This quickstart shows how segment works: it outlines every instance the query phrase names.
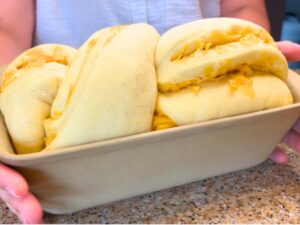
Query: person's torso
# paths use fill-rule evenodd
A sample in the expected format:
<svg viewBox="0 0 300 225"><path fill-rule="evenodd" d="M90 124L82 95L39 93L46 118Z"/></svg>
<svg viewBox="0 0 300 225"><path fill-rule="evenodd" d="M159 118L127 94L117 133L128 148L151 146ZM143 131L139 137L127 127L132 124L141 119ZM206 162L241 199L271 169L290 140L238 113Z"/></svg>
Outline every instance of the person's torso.
<svg viewBox="0 0 300 225"><path fill-rule="evenodd" d="M162 33L174 26L198 19L209 17L216 17L220 15L219 0L88 0L84 1L80 0L36 0L36 24L34 42L35 45L45 43L56 43L67 44L78 48L91 34L100 29L105 27L123 24L128 24L141 22L151 24L161 33Z"/></svg>

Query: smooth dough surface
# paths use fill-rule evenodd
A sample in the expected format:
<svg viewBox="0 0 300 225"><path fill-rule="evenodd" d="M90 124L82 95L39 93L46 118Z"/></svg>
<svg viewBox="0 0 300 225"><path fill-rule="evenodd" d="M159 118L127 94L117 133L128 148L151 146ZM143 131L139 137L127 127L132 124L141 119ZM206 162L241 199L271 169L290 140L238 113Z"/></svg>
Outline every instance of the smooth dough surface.
<svg viewBox="0 0 300 225"><path fill-rule="evenodd" d="M293 100L291 93L287 86L283 81L276 77L271 75L260 75L252 76L252 87L254 92L254 96L249 95L242 90L242 87L233 91L229 88L228 79L221 82L211 82L204 85L196 93L191 90L184 90L176 93L165 95L159 95L158 104L165 115L169 117L178 125L183 125L225 117L235 115L247 113L291 104Z"/></svg>
<svg viewBox="0 0 300 225"><path fill-rule="evenodd" d="M89 39L89 48L84 45L85 50L79 49L78 57L82 63L81 66L76 65L76 70L70 69L76 73L70 75L73 85L62 85L63 91L61 92L69 93L69 97L66 103L63 107L58 107L57 111L53 112L52 118L45 121L45 125L46 131L50 140L46 150L55 149L118 137L150 131L157 93L156 79L154 63L154 54L156 45L159 35L153 27L145 24L136 24L127 26L106 29L94 39ZM80 73L77 79L73 79L72 76L77 76L76 72ZM64 95L59 95L55 101L60 101L59 97ZM84 54L83 58L80 54ZM75 57L74 61L78 61Z"/></svg>
<svg viewBox="0 0 300 225"><path fill-rule="evenodd" d="M0 101L1 111L5 119L6 125L17 153L22 154L37 152L42 150L45 146L45 133L43 124L45 119L49 117L51 106L61 82L64 77L74 55L76 50L68 46L47 44L35 47L25 52L15 59L7 68L4 73L1 90Z"/></svg>

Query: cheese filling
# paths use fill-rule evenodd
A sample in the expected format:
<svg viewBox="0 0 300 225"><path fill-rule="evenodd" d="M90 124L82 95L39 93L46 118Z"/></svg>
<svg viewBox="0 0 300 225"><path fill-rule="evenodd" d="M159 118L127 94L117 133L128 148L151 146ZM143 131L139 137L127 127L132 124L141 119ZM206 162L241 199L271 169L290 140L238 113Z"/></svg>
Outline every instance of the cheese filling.
<svg viewBox="0 0 300 225"><path fill-rule="evenodd" d="M58 46L56 46L54 50L52 55L45 54L41 49L33 49L27 53L20 63L16 65L13 69L6 71L3 75L1 90L2 91L12 82L16 79L17 79L19 74L21 74L17 72L23 69L28 69L36 67L40 67L47 63L55 62L60 64L67 65L69 64L67 59L63 52L62 48Z"/></svg>
<svg viewBox="0 0 300 225"><path fill-rule="evenodd" d="M67 66L70 64L69 61L64 53L62 48L58 46L54 48L52 55L47 54L45 53L40 49L33 49L27 53L20 63L16 65L16 67L11 70L7 71L4 75L4 80L3 78L1 90L2 91L9 85L17 79L18 79L19 75L22 74L20 71L29 69L34 68L42 67L44 65L49 63L53 63L61 64L65 66ZM50 140L54 139L53 134L51 134L50 137L46 137L44 138L45 144L46 147ZM47 129L45 132L47 133Z"/></svg>
<svg viewBox="0 0 300 225"><path fill-rule="evenodd" d="M253 82L251 77L257 73L258 71L246 65L242 65L235 70L231 71L226 74L223 74L211 79L199 80L185 81L179 84L175 84L170 85L170 89L159 89L159 94L164 95L172 94L172 92L176 92L186 90L190 90L196 93L202 89L206 82L216 82L222 80L227 80L227 84L230 91L233 93L240 89L241 93L251 98L252 98L256 95L252 86ZM175 122L165 114L161 108L157 104L154 115L152 126L152 130L160 130L169 128L177 126Z"/></svg>
<svg viewBox="0 0 300 225"><path fill-rule="evenodd" d="M158 91L163 94L165 94L179 91L183 89L190 89L196 92L200 90L203 83L208 82L216 82L221 80L226 79L230 76L231 77L237 75L237 74L246 76L248 77L252 75L257 71L260 71L260 69L254 68L248 65L241 65L234 70L228 72L224 74L221 74L215 77L204 76L195 78L195 79L185 81L173 84L163 83L165 84L158 84Z"/></svg>
<svg viewBox="0 0 300 225"><path fill-rule="evenodd" d="M270 44L274 42L269 35L265 31L258 29L254 29L250 27L246 26L240 26L236 25L231 27L227 30L215 30L206 35L202 36L197 39L190 40L188 43L184 44L182 48L173 54L170 59L171 62L185 59L186 58L195 56L198 53L205 53L209 50L215 49L220 55L223 51L221 47L231 43L238 42L244 45L256 44L260 42Z"/></svg>
<svg viewBox="0 0 300 225"><path fill-rule="evenodd" d="M152 129L153 131L157 130L161 130L174 127L177 126L174 121L173 121L167 116L166 116L160 108L158 104L157 103L155 110L152 123Z"/></svg>

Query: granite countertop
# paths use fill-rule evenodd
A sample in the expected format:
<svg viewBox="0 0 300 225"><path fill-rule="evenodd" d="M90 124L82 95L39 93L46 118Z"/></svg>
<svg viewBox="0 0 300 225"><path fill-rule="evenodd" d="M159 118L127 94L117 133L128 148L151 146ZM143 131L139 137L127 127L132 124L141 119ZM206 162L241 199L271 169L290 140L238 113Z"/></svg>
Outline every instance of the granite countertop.
<svg viewBox="0 0 300 225"><path fill-rule="evenodd" d="M290 152L290 159L288 163L283 165L275 164L269 160L255 167L245 170L196 182L182 186L169 189L105 205L84 210L76 213L63 215L52 215L45 213L44 218L44 223L300 223L300 157L297 153ZM0 202L0 223L18 223L20 222L6 206L3 202Z"/></svg>

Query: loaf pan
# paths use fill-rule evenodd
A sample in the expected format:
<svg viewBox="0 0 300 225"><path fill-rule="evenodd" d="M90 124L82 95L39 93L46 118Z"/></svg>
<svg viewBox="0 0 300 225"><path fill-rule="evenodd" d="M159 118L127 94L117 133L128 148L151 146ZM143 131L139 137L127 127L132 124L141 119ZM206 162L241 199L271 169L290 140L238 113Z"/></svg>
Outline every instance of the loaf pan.
<svg viewBox="0 0 300 225"><path fill-rule="evenodd" d="M0 122L0 160L18 170L27 180L31 190L40 201L44 210L55 214L70 213L83 209L184 184L219 175L252 167L266 160L283 136L289 130L300 114L300 78L296 73L289 71L288 84L293 94L295 103L288 106L236 116L163 130L98 142L46 152L21 155L15 155L1 115Z"/></svg>

